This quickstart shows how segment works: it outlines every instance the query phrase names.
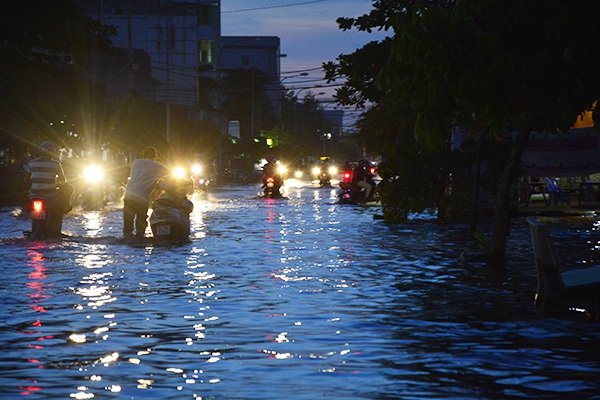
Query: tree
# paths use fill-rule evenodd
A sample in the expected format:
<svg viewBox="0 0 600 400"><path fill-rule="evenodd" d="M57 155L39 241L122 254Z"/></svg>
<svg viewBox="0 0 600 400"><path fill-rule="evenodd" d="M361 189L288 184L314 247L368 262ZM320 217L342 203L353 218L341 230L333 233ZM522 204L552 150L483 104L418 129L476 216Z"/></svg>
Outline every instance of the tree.
<svg viewBox="0 0 600 400"><path fill-rule="evenodd" d="M87 54L111 51L110 36L114 33L113 29L89 18L72 1L50 2L39 0L8 0L0 3L0 89L2 96L0 103L0 124L5 145L24 148L37 144L43 140L54 140L61 144L68 139L62 129L57 129L58 124L51 125L52 122L68 120L77 126L83 126L82 115L87 111L81 109L80 92L85 81L75 68L84 63Z"/></svg>
<svg viewBox="0 0 600 400"><path fill-rule="evenodd" d="M511 185L516 179L521 154L531 131L567 129L577 115L592 105L600 92L600 76L596 72L600 59L596 46L600 37L600 3L580 0L566 1L529 0L415 1L406 0L391 2L378 1L373 4L379 12L370 14L384 17L385 24L380 20L369 20L369 16L351 21L356 27L368 20L371 25L392 25L394 30L389 59L377 79L377 86L389 96L402 100L403 107L409 106L415 116L413 132L418 141L437 147L447 140L451 125L470 122L474 114L477 122L487 126L492 137L512 128L519 131L502 173L490 243L490 254L493 260L503 261L510 222L508 208Z"/></svg>

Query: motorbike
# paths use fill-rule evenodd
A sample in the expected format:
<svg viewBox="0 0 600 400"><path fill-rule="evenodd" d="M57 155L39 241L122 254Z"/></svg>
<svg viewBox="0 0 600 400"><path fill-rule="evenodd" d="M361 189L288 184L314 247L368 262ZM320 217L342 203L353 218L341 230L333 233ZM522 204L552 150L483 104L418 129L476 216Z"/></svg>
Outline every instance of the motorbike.
<svg viewBox="0 0 600 400"><path fill-rule="evenodd" d="M32 222L31 231L25 233L27 238L33 240L59 239L62 238L62 232L63 214L59 208L57 202L57 198L52 196L36 196L29 199L29 215Z"/></svg>
<svg viewBox="0 0 600 400"><path fill-rule="evenodd" d="M313 168L313 172L318 176L319 182L320 187L332 188L331 181L333 176L337 175L338 171L335 166L325 166L321 167L317 167Z"/></svg>
<svg viewBox="0 0 600 400"><path fill-rule="evenodd" d="M157 187L163 191L161 195L154 201L151 206L152 211L149 220L152 233L155 238L172 241L186 241L190 234L190 214L193 210L193 203L188 199L187 194L189 190L188 181L175 180L177 181L165 181L158 183Z"/></svg>
<svg viewBox="0 0 600 400"><path fill-rule="evenodd" d="M338 204L356 204L363 201L367 200L372 199L375 194L377 186L375 180L374 182L373 177L370 173L367 178L367 182L372 185L371 195L369 199L365 199L366 193L364 189L358 186L351 183L352 179L352 172L345 171L342 175L342 179L339 183L340 189L338 197Z"/></svg>
<svg viewBox="0 0 600 400"><path fill-rule="evenodd" d="M208 192L208 186L210 182L204 175L202 166L199 164L194 164L191 168L191 176L193 183L194 192L205 196Z"/></svg>
<svg viewBox="0 0 600 400"><path fill-rule="evenodd" d="M83 188L79 193L78 197L78 201L84 210L101 210L108 202L108 197L107 182L105 176L104 169L97 165L90 165L84 168L81 181Z"/></svg>
<svg viewBox="0 0 600 400"><path fill-rule="evenodd" d="M264 187L263 193L265 198L278 198L282 197L280 190L282 184L280 176L274 175L265 175L263 178L263 189Z"/></svg>

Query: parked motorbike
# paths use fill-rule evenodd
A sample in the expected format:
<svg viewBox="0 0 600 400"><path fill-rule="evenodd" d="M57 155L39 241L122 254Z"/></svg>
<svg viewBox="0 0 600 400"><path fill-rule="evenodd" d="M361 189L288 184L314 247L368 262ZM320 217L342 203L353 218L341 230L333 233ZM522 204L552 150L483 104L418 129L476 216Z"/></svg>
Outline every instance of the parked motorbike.
<svg viewBox="0 0 600 400"><path fill-rule="evenodd" d="M187 179L183 180L179 179L172 179L160 182L157 187L164 192L151 204L150 226L154 237L161 239L173 241L181 241L188 239L190 232L190 214L193 210L193 203L188 199L187 194L189 190L189 183Z"/></svg>
<svg viewBox="0 0 600 400"><path fill-rule="evenodd" d="M50 196L45 197L39 196L37 197L32 197L29 202L29 214L32 224L30 232L25 232L27 238L33 240L59 239L62 238L62 232L63 214L58 206L56 197Z"/></svg>
<svg viewBox="0 0 600 400"><path fill-rule="evenodd" d="M90 165L84 168L81 181L80 182L80 191L78 197L78 201L84 210L100 210L108 204L108 193L107 182L104 170L100 165Z"/></svg>

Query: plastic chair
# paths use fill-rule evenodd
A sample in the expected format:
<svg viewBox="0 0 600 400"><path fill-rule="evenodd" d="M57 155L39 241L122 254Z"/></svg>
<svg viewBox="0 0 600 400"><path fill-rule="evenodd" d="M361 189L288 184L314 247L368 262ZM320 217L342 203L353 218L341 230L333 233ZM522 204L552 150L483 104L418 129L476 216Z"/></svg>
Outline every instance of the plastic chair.
<svg viewBox="0 0 600 400"><path fill-rule="evenodd" d="M545 178L546 186L548 194L548 204L558 205L559 203L564 204L571 205L571 199L570 192L564 191L562 190L555 179L549 178Z"/></svg>

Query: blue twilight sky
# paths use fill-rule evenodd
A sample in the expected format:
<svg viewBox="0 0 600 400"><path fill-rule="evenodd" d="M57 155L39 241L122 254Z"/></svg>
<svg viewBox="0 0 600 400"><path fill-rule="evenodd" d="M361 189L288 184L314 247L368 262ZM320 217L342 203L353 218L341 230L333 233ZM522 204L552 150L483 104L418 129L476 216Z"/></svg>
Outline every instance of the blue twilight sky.
<svg viewBox="0 0 600 400"><path fill-rule="evenodd" d="M351 53L356 49L373 40L379 40L386 36L385 32L363 33L352 31L340 31L335 20L339 17L356 17L369 12L372 8L372 0L221 0L221 28L223 36L278 36L281 40L281 52L288 56L281 59L282 78L290 71L312 70L321 66L323 62L335 60L338 55ZM311 71L311 79L323 76L321 71ZM286 85L293 83L291 78Z"/></svg>

